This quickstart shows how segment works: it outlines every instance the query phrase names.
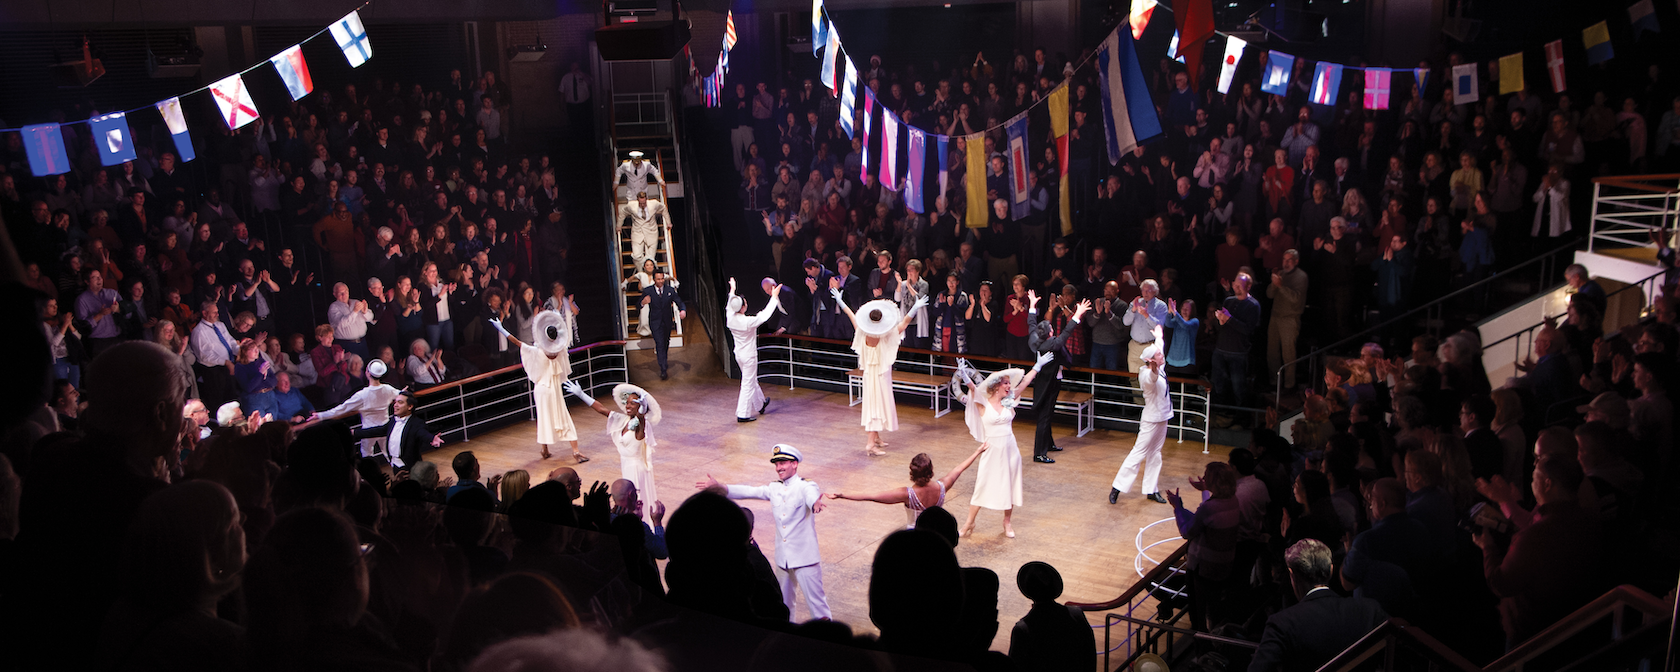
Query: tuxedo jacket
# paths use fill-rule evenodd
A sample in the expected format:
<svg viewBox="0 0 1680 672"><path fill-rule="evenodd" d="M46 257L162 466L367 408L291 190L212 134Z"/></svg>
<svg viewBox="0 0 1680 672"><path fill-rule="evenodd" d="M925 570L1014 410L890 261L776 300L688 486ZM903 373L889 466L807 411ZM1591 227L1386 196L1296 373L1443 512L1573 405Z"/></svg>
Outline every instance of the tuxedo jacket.
<svg viewBox="0 0 1680 672"><path fill-rule="evenodd" d="M397 454L407 468L420 462L422 453L431 449L431 443L436 435L419 416L411 414L400 438L401 446L387 446L387 451ZM393 417L382 425L357 428L353 433L355 439L383 438L388 437L393 429L397 419Z"/></svg>
<svg viewBox="0 0 1680 672"><path fill-rule="evenodd" d="M649 312L649 328L656 334L668 334L675 328L672 306L681 311L687 310L676 289L667 284L663 287L653 286L648 287L643 290L643 295L651 299L648 304Z"/></svg>

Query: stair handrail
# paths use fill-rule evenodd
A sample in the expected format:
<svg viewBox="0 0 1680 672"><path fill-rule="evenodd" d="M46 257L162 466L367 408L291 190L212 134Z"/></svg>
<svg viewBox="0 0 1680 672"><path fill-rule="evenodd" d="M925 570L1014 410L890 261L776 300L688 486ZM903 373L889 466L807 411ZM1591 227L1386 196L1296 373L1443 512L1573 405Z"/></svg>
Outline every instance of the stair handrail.
<svg viewBox="0 0 1680 672"><path fill-rule="evenodd" d="M1354 669L1380 653L1386 653L1387 664L1378 669L1392 670L1395 653L1402 644L1418 649L1436 665L1445 670L1461 672L1481 672L1481 669L1422 630L1397 617L1392 617L1379 625L1341 653L1318 668L1318 672L1346 672Z"/></svg>
<svg viewBox="0 0 1680 672"><path fill-rule="evenodd" d="M1613 617L1616 629L1620 631L1628 609L1636 610L1648 619L1671 618L1674 605L1631 585L1619 585L1537 633L1485 667L1483 672L1520 672L1526 663L1607 617Z"/></svg>
<svg viewBox="0 0 1680 672"><path fill-rule="evenodd" d="M659 172L659 200L666 213L662 220L662 238L664 242L667 258L665 271L668 277L676 278L674 238L672 238L671 219L668 198L668 186L664 178L665 172L663 161L664 148L656 148L655 153L656 168ZM663 97L667 108L666 112L668 129L672 134L673 144L675 141L674 128L669 119L672 112L669 108L670 100L668 94ZM676 336L681 337L684 333L683 320L676 320Z"/></svg>

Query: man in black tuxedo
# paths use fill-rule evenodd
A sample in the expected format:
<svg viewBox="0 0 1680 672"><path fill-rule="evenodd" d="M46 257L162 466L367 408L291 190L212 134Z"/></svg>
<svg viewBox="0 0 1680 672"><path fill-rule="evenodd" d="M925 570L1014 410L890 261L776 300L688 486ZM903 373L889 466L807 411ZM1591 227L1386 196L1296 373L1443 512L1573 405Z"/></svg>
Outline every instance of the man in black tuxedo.
<svg viewBox="0 0 1680 672"><path fill-rule="evenodd" d="M643 290L642 304L649 307L649 326L654 339L661 380L668 380L668 354L670 335L676 326L671 317L673 305L678 312L677 319L686 319L686 308L676 290L668 285L664 269L656 269L653 274L654 286Z"/></svg>
<svg viewBox="0 0 1680 672"><path fill-rule="evenodd" d="M1285 558L1297 604L1274 614L1267 620L1260 644L1248 668L1249 672L1270 672L1274 670L1314 670L1330 660L1389 618L1376 601L1358 597L1341 597L1328 587L1333 571L1331 552L1322 542L1309 538L1298 542L1286 551Z"/></svg>
<svg viewBox="0 0 1680 672"><path fill-rule="evenodd" d="M443 437L432 432L422 418L411 415L414 407L412 392L403 389L393 402L391 418L384 425L359 428L352 433L356 439L386 438L388 458L394 471L409 468L420 462L422 453L426 450L439 447L443 444Z"/></svg>
<svg viewBox="0 0 1680 672"><path fill-rule="evenodd" d="M778 287L780 296L789 297L779 302L775 318L766 323L772 329L772 333L781 334L803 334L811 321L809 297L803 296L793 287L779 283L774 278L766 277L761 280L761 288L767 297L774 295Z"/></svg>
<svg viewBox="0 0 1680 672"><path fill-rule="evenodd" d="M1047 362L1034 366L1037 373L1033 383L1037 428L1034 444L1034 462L1052 464L1056 461L1046 453L1062 450L1054 444L1051 432L1051 425L1060 388L1060 367L1070 361L1064 346L1072 331L1092 304L1087 300L1079 303L1071 320L1060 334L1056 334L1051 320L1038 320L1038 298L1035 291L1029 289L1028 332L1028 346L1035 355L1049 353L1054 356ZM1054 310L1057 297L1052 295L1049 309Z"/></svg>
<svg viewBox="0 0 1680 672"><path fill-rule="evenodd" d="M836 275L814 258L808 258L803 261L802 267L806 275L797 291L799 301L809 306L803 313L811 335L828 337L837 312L836 301L829 292L830 282Z"/></svg>

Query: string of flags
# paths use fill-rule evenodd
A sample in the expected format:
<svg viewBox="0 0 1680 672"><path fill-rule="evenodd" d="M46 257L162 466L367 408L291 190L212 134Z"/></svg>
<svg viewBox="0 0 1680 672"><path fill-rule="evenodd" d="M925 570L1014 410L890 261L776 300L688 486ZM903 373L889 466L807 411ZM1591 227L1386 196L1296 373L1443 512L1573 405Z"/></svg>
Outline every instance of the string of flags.
<svg viewBox="0 0 1680 672"><path fill-rule="evenodd" d="M729 55L738 39L731 9L726 15L725 31L720 52L712 73L700 78L697 69L693 62L692 54L686 45L683 53L688 57L691 79L697 80L703 104L707 107L720 107L725 77L729 67Z"/></svg>
<svg viewBox="0 0 1680 672"><path fill-rule="evenodd" d="M102 165L111 166L134 160L137 154L126 115L145 109L157 109L170 133L179 161L194 161L196 154L181 107L181 97L204 92L210 92L228 129L238 129L261 117L242 76L264 65L273 65L294 101L313 92L313 84L308 65L301 51L301 44L329 32L352 67L359 67L373 56L372 46L359 16L359 7L324 29L266 60L208 85L159 102L152 106L102 114L80 122L38 124L16 129L0 129L21 132L32 173L38 177L68 172L71 168L62 132L63 125L86 123L95 139Z"/></svg>

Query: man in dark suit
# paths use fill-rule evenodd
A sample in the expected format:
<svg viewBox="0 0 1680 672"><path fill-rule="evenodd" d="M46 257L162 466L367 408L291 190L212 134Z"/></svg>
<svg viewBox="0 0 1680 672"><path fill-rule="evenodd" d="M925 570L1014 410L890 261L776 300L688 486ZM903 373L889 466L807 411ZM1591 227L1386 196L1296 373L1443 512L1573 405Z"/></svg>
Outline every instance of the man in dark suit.
<svg viewBox="0 0 1680 672"><path fill-rule="evenodd" d="M668 380L668 363L667 359L671 332L675 327L672 317L672 306L678 310L678 319L686 319L686 308L676 290L668 285L664 269L656 269L653 274L654 286L644 290L642 304L649 307L649 326L653 335L661 380Z"/></svg>
<svg viewBox="0 0 1680 672"><path fill-rule="evenodd" d="M855 311L867 302L867 290L865 281L860 277L852 273L853 263L849 256L842 255L836 259L835 279L847 306ZM851 321L836 307L830 332L824 335L828 337L849 341L853 339L855 332Z"/></svg>
<svg viewBox="0 0 1680 672"><path fill-rule="evenodd" d="M809 325L809 334L817 336L830 337L837 311L836 301L829 292L830 280L835 278L835 274L813 258L808 258L801 264L806 276L797 292L798 299L809 306L804 323Z"/></svg>
<svg viewBox="0 0 1680 672"><path fill-rule="evenodd" d="M443 444L443 437L432 432L423 419L413 415L413 394L407 390L402 390L393 402L391 418L384 425L359 428L352 433L356 439L387 438L387 455L394 470L404 469L420 463L423 451L439 447Z"/></svg>
<svg viewBox="0 0 1680 672"><path fill-rule="evenodd" d="M801 296L795 288L779 283L774 278L766 277L761 280L761 288L767 297L774 295L778 287L780 296L791 297L780 302L776 311L776 316L767 323L775 334L798 334L803 332L811 321L810 314L809 297Z"/></svg>
<svg viewBox="0 0 1680 672"><path fill-rule="evenodd" d="M1070 362L1065 345L1073 330L1091 304L1088 300L1079 303L1072 318L1060 334L1056 334L1050 320L1038 320L1038 298L1035 291L1029 289L1028 332L1028 346L1036 354L1052 353L1052 358L1035 366L1034 393L1037 427L1034 444L1034 462L1049 464L1056 462L1046 453L1062 450L1054 444L1051 434L1051 425L1060 388L1060 367ZM1055 309L1058 298L1052 295L1050 309Z"/></svg>
<svg viewBox="0 0 1680 672"><path fill-rule="evenodd" d="M1308 538L1298 542L1286 551L1285 558L1297 604L1274 614L1267 620L1262 637L1248 670L1254 672L1316 670L1389 618L1377 601L1359 597L1341 597L1328 587L1333 568L1330 550L1320 541Z"/></svg>

